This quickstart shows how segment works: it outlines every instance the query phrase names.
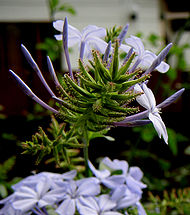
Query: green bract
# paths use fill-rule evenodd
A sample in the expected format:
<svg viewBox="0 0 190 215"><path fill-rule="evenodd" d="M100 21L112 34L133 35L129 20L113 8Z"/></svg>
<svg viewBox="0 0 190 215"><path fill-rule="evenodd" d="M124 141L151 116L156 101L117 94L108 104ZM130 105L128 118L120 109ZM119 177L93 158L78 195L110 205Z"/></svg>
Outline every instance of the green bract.
<svg viewBox="0 0 190 215"><path fill-rule="evenodd" d="M60 109L60 115L65 119L63 120L70 123L82 133L81 129L86 129L90 131L100 131L112 125L113 122L121 121L127 116L138 111L138 108L130 106L130 104L140 93L134 93L131 87L146 80L148 76L138 77L141 71L138 69L131 73L128 73L127 71L134 57L134 53L125 64L120 67L119 64L118 41L115 44L113 55L111 57L111 62L104 63L102 60L102 56L95 50L92 51L93 59L90 64L85 66L81 59L79 59L79 71L76 72L74 80L72 80L70 76L66 74L61 82L63 88L60 91L61 98L57 105Z"/></svg>

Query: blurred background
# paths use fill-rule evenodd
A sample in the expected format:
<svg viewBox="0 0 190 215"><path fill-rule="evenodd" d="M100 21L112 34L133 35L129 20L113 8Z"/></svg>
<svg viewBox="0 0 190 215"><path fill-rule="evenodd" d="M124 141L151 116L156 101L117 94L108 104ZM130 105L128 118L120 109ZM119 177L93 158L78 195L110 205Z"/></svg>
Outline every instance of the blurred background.
<svg viewBox="0 0 190 215"><path fill-rule="evenodd" d="M51 58L57 73L61 75L66 69L64 58L60 46L54 38L56 31L53 27L52 21L58 19L64 19L66 15L70 24L81 30L87 25L92 24L109 29L115 25L118 27L130 23L128 35L138 35L143 41L146 48L158 54L168 43L172 42L173 46L166 60L172 66L167 74L162 75L154 72L149 84L154 92L158 104L176 91L185 86L186 90L180 99L162 112L162 118L168 128L169 140L169 148L157 136L152 125L136 128L116 128L111 130L110 135L115 138L115 143L99 139L90 146L91 158L95 159L102 156L109 156L113 158L120 158L128 160L131 165L137 165L143 170L145 175L144 179L151 191L160 192L166 189L188 187L190 179L190 136L189 132L190 110L190 8L187 0L177 1L169 0L64 0L0 0L0 164L0 196L6 196L10 186L16 180L14 176L23 177L29 174L32 170L47 169L42 161L41 166L35 166L34 158L30 155L21 155L22 150L20 146L21 142L31 139L31 135L38 131L38 125L45 129L49 126L50 118L48 112L36 104L22 92L9 75L8 70L11 69L22 78L37 95L46 102L52 102L48 94L29 65L21 52L20 46L22 42L31 53L38 64L50 86L54 87L47 71L46 57L47 53ZM77 68L77 55L74 47L71 51L71 56L73 69Z"/></svg>

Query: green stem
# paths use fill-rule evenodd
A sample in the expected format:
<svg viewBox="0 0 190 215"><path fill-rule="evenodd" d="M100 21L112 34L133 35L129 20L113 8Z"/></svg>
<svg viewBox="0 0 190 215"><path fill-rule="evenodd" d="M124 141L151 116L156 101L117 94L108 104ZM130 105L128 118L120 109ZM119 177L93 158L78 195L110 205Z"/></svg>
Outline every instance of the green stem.
<svg viewBox="0 0 190 215"><path fill-rule="evenodd" d="M69 169L70 169L70 161L67 151L65 147L63 147L61 151L63 157L66 162Z"/></svg>
<svg viewBox="0 0 190 215"><path fill-rule="evenodd" d="M85 167L85 171L86 177L89 177L90 175L90 170L88 165L88 161L89 157L88 152L89 142L88 133L87 129L84 129L84 131L82 139L84 146L83 150L84 156Z"/></svg>

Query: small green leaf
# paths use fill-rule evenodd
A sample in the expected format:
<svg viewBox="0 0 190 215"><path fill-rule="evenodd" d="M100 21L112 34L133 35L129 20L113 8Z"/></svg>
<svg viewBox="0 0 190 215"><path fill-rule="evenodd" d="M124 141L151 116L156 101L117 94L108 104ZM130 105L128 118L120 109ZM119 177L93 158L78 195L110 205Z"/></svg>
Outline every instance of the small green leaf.
<svg viewBox="0 0 190 215"><path fill-rule="evenodd" d="M175 155L176 156L178 152L177 139L177 134L176 133L173 129L169 128L167 129L168 131L168 140L169 138L168 144L174 156Z"/></svg>
<svg viewBox="0 0 190 215"><path fill-rule="evenodd" d="M62 11L67 12L73 15L76 15L76 11L70 4L66 4L66 3L62 5L56 10L58 11Z"/></svg>

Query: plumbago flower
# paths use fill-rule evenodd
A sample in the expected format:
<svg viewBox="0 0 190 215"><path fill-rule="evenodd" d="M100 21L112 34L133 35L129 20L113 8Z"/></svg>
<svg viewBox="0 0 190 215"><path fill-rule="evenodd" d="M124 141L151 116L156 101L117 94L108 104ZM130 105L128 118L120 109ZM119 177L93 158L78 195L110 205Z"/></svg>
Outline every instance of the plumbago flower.
<svg viewBox="0 0 190 215"><path fill-rule="evenodd" d="M68 47L72 47L76 44L80 45L79 46L80 53L80 57L82 60L84 55L85 56L90 59L92 47L93 48L101 52L102 53L104 53L107 46L107 44L104 40L100 39L106 36L106 29L102 28L103 27L98 27L94 25L89 25L82 30L81 32L76 28L70 25L68 25ZM58 20L52 23L55 29L61 32L63 32L64 21L62 20ZM58 40L62 40L64 35L60 34L59 35L55 35L55 38Z"/></svg>
<svg viewBox="0 0 190 215"><path fill-rule="evenodd" d="M143 73L140 69L135 69L138 65L136 62L142 60L146 52L141 41L135 37L128 38L128 43L131 43L136 51L130 49L124 64L120 67L119 56L119 47L122 47L122 42L127 32L128 24L124 27L114 45L112 54L111 43L109 42L105 51L105 54L101 55L97 50L92 50L93 61L90 61L91 66L86 67L79 57L79 70L74 76L70 63L68 49L70 42L72 45L75 40L73 38L77 37L76 41L87 43L90 41L94 41L94 37L103 35L104 29L93 26L87 27L81 35L75 28L68 25L67 17L64 22L59 20L53 24L63 30L63 44L69 71L69 75L65 74L61 83L57 78L53 66L49 57L47 57L48 68L53 80L61 94L61 98L57 97L47 84L38 66L24 45L21 45L21 49L29 63L36 72L42 82L52 97L57 103L58 110L51 107L38 98L26 84L10 69L11 75L17 82L25 93L45 108L64 118L64 121L68 123L75 128L75 133L84 144L88 146L88 130L96 132L107 130L112 126L135 126L149 123L150 121L142 119L150 115L152 123L155 118L148 112L136 113L139 107L131 107L130 104L134 99L144 97L137 97L142 93L133 89L137 84L142 83L148 79L151 71L158 68L165 68L165 72L168 67L163 61L171 47L171 43L167 46L160 53L151 63L150 67ZM167 101L167 105L173 102L183 93L184 89L181 89L169 99ZM131 65L137 52L137 59L135 64ZM159 125L154 122L154 127ZM165 133L161 132L162 136ZM166 134L164 137L167 140ZM99 46L103 47L100 43Z"/></svg>
<svg viewBox="0 0 190 215"><path fill-rule="evenodd" d="M79 211L81 215L89 215L87 214L94 215L122 215L122 213L115 211L113 211L113 210L117 204L112 200L111 200L109 195L104 195L106 194L102 195L101 195L97 198L90 197L86 199L81 198L80 201L80 206Z"/></svg>
<svg viewBox="0 0 190 215"><path fill-rule="evenodd" d="M143 175L142 171L137 167L132 167L128 168L128 163L125 161L120 161L116 159L112 161L108 158L107 157L102 160L100 165L101 165L103 169L108 169L113 172L113 171L117 170L121 170L122 172L121 176L124 178L129 190L132 192L136 193L140 195L142 194L142 190L140 189L146 188L146 185L141 182L140 180L142 179Z"/></svg>
<svg viewBox="0 0 190 215"><path fill-rule="evenodd" d="M140 39L133 36L125 40L126 33L129 25L126 25L118 36L114 44L102 40L106 33L105 29L92 25L85 27L81 33L75 28L68 24L67 18L63 21L58 21L54 22L54 27L63 33L55 37L59 40L63 40L63 44L68 70L63 76L60 82L56 75L51 60L47 55L47 63L49 72L58 90L58 97L52 90L44 78L42 72L25 46L22 44L21 49L26 59L38 76L52 98L55 102L55 107L50 106L42 100L11 70L9 70L10 74L19 85L26 95L27 95L42 106L64 120L64 125L59 126L54 121L56 136L52 135L54 139L50 140L44 131L42 130L36 135L32 141L28 141L24 145L26 152L30 152L39 153L40 159L47 154L53 153L54 159L58 164L67 163L69 169L73 169L68 156L67 149L82 148L84 155L84 161L86 169L82 179L76 178L76 171L72 171L62 174L44 172L28 177L17 184L13 186L14 193L0 202L4 205L0 212L0 214L27 215L25 214L47 215L48 206L58 214L63 215L72 215L76 214L89 215L89 213L95 215L112 215L127 214L128 208L137 208L139 215L145 215L146 213L140 202L142 195L142 190L147 187L141 180L143 176L142 171L137 167L129 167L126 161L113 160L112 162L109 158L104 158L99 166L101 167L98 171L89 160L88 155L88 148L91 139L105 135L111 127L118 126L131 127L144 125L152 122L159 136L164 138L165 142L169 142L166 128L159 114L159 110L169 105L177 99L185 90L181 89L161 103L157 105L152 91L145 84L150 77L150 73L155 70L165 73L170 66L163 61L173 44L168 44L157 56L151 52L144 49L144 47ZM80 51L79 60L79 67L77 71L73 72L70 60L68 48L72 46L78 42ZM131 102L135 100L147 109L138 113L139 110L138 105L132 107ZM120 49L127 52L126 57L123 62L120 62L119 53ZM88 65L84 63L83 58L92 55ZM90 171L94 176L90 178ZM124 39L127 45L122 43Z"/></svg>
<svg viewBox="0 0 190 215"><path fill-rule="evenodd" d="M134 90L138 92L143 92L144 94L137 97L136 99L138 103L142 105L142 106L148 110L148 118L150 119L154 126L160 138L163 137L166 144L168 144L168 136L166 128L164 122L163 122L159 113L159 109L156 107L156 103L155 98L151 90L151 89L148 88L146 84L142 84L142 86L138 85L135 85Z"/></svg>
<svg viewBox="0 0 190 215"><path fill-rule="evenodd" d="M137 67L139 67L144 70L148 69L151 65L156 58L157 60L157 56L155 54L148 50L145 50L144 46L140 38L139 38L135 36L131 35L129 38L125 39L125 41L127 45L123 44L121 44L120 48L126 52L127 54L131 48L132 47L137 56L136 55L136 60L132 70ZM161 61L159 65L157 65L154 69L160 72L161 73L165 73L168 71L169 67L169 65L163 61ZM167 52L168 52L172 45L171 42L167 47Z"/></svg>
<svg viewBox="0 0 190 215"><path fill-rule="evenodd" d="M54 205L54 203L59 201L63 196L64 190L65 192L65 188L63 185L61 188L55 185L61 181L65 180L65 181L73 179L76 175L76 170L68 172L61 174L48 172L44 172L27 177L23 179L23 180L12 186L14 193L5 199L1 200L0 204L4 204L4 207L0 210L0 214L20 215L25 214L30 214L29 211L32 211L37 214L40 214L40 208L44 209L45 206L50 206ZM41 211L42 215L44 213Z"/></svg>
<svg viewBox="0 0 190 215"><path fill-rule="evenodd" d="M76 171L67 172L63 174L44 172L27 177L16 184L12 187L14 191L12 195L3 200L0 201L0 204L4 204L4 208L0 209L0 214L23 215L31 214L32 213L38 215L49 215L48 206L58 214L63 215L72 215L76 214L85 215L119 215L123 214L122 211L127 211L127 208L131 207L135 207L139 210L139 215L144 215L142 206L139 201L140 201L142 192L138 193L132 189L131 190L127 184L127 179L125 174L127 170L128 166L127 162L116 160L112 161L106 157L101 162L100 166L104 165L108 169L96 170L92 163L89 160L90 168L95 175L95 177L91 177L79 179L76 178ZM130 184L131 187L136 186L137 182L141 184L142 172L138 167L131 167L128 174L134 179ZM123 169L122 173L119 175L112 174L114 170L120 170ZM105 181L99 179L104 177ZM106 179L110 183L105 183ZM119 169L119 163L122 164ZM115 169L112 169L113 165ZM121 176L119 177L114 177L115 176ZM111 167L112 171L110 171Z"/></svg>
<svg viewBox="0 0 190 215"><path fill-rule="evenodd" d="M65 185L66 187L62 202L58 207L56 210L57 213L61 215L63 214L68 215L73 215L75 214L76 206L79 210L80 206L79 201L82 196L85 199L90 196L94 196L99 194L100 192L100 187L98 184L94 183L94 181L89 178L90 179L74 181L69 181L69 183L63 183L63 187ZM61 184L61 186L59 185L61 188L62 186Z"/></svg>
<svg viewBox="0 0 190 215"><path fill-rule="evenodd" d="M146 185L140 181L142 180L143 174L139 167L129 167L128 163L126 161L122 160L121 161L116 159L112 161L107 157L105 157L100 163L100 170L95 169L95 168L89 160L89 166L92 172L95 176L94 181L97 183L102 184L106 187L110 189L110 200L111 200L116 203L114 207L113 208L114 210L118 210L130 207L131 206L135 206L137 207L139 211L144 211L138 214L142 215L146 214L140 202L139 202L142 196L142 189L146 188ZM114 172L118 172L115 176ZM119 171L121 171L120 174L119 173L118 175Z"/></svg>

